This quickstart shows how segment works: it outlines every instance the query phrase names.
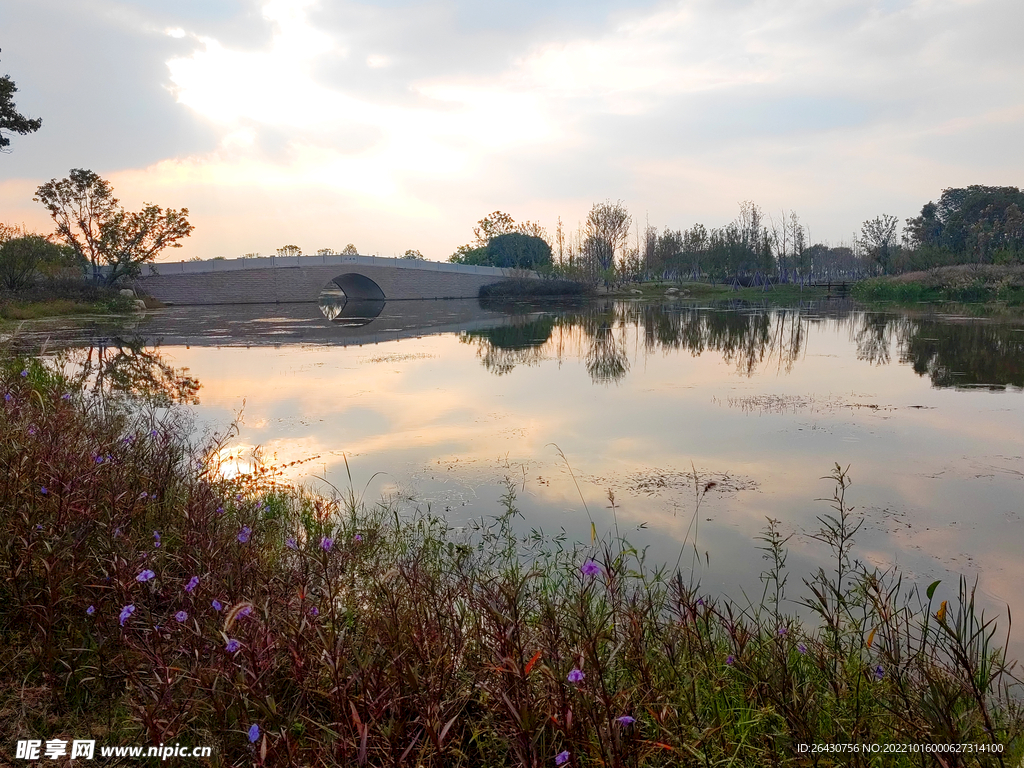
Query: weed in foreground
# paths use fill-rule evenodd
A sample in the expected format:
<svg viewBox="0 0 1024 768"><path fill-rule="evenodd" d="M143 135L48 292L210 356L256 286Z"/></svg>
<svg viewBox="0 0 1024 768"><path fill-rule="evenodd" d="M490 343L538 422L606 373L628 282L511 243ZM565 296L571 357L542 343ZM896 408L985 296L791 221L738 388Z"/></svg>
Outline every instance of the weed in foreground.
<svg viewBox="0 0 1024 768"><path fill-rule="evenodd" d="M974 591L961 581L958 598L934 607L935 584L922 595L896 573L871 570L854 559L857 517L847 505L848 473L837 466L831 477L836 489L816 539L832 552L834 565L804 578L805 595L793 603L787 594L786 539L770 519L761 538L768 564L761 601L743 606L706 594L676 568L652 567L625 539L610 535L582 544L540 533L516 534L516 486L510 482L499 515L459 530L428 512L405 512L397 501L366 504L352 491L329 498L283 485L274 466L225 481L215 465L222 441L195 447L182 414L109 399L101 407L42 363L6 357L0 371L0 619L6 680L1 710L8 734L41 739L68 732L114 744L212 744L214 765L625 766L835 764L799 753L796 745L837 743L978 744L994 752L842 756L848 765L1018 765L1024 752L1020 692L992 621L975 610ZM817 620L803 622L787 609L802 604Z"/></svg>

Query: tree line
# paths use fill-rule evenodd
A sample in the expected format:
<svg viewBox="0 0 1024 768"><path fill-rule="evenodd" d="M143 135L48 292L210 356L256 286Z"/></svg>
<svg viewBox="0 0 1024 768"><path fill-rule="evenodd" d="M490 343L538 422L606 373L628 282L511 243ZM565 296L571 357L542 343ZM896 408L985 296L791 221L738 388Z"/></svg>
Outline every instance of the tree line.
<svg viewBox="0 0 1024 768"><path fill-rule="evenodd" d="M586 219L573 231L567 231L560 218L554 237L549 237L545 229L535 222L516 223L510 215L498 210L481 219L474 229L475 241L457 249L449 258L452 263L524 268L587 282L636 281L648 279L737 280L746 285L759 282L861 277L874 269L862 250L856 245L808 244L809 236L796 211L782 211L777 219L749 200L741 203L736 219L722 226L709 228L699 223L685 230L644 226L643 231L621 200L594 203Z"/></svg>
<svg viewBox="0 0 1024 768"><path fill-rule="evenodd" d="M751 201L740 202L738 215L726 225L709 228L700 222L687 229L641 227L621 200L596 203L574 231L566 231L560 218L553 238L535 221L516 223L510 215L498 210L481 219L474 229L474 241L458 248L448 259L453 263L526 269L585 282L657 279L731 281L746 285L856 278L958 264L1019 264L1024 262L1024 193L1016 187L973 186L943 189L938 202L930 201L900 229L898 217L886 213L864 222L850 244L811 243L809 232L796 212L783 209L777 218ZM0 225L0 284L11 291L27 286L39 275L62 274L90 266L95 280L102 273L109 284L138 275L142 264L153 261L164 248L178 247L193 230L186 207L178 210L147 204L138 212L125 211L113 195L111 185L90 170L72 169L68 177L41 185L33 198L45 206L56 224L56 232L45 237L11 225ZM43 121L20 114L12 98L17 89L10 76L0 77L0 153L11 143L5 132L24 135L39 130ZM277 250L279 256L301 255L301 249L292 243ZM423 259L421 251L409 249L402 258ZM357 254L351 242L340 253ZM323 248L317 254L334 254L333 249Z"/></svg>

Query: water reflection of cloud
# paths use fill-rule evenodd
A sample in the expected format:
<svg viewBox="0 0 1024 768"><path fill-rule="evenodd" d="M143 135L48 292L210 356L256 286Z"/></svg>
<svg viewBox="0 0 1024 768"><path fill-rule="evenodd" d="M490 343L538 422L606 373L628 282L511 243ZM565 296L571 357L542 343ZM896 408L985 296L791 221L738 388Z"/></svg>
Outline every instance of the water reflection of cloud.
<svg viewBox="0 0 1024 768"><path fill-rule="evenodd" d="M446 334L364 347L173 348L165 350L204 384L202 413L230 413L248 397L242 438L290 461L321 453L328 480L341 488L348 484L341 452L351 457L358 490L379 469L389 474L372 482L367 496L402 490L456 519L496 513L506 474L516 482L525 525L567 530L585 540L589 529L581 494L600 531L610 531L613 521L606 493L615 490L618 524L656 557L676 557L694 515L694 490L683 485L652 496L627 481L657 471L683 476L694 462L701 474L725 473L750 480L757 488L704 498L699 515L699 549L711 553L712 568L705 578L723 584L755 583L762 566L756 540L769 515L795 533L791 566L824 564L828 553L806 537L819 527L815 517L827 511L832 484L823 478L836 462L851 467L850 501L868 516L855 555L880 566L898 562L920 577L950 578L946 570L981 574L989 592L1019 608L1012 585L1021 527L1005 517L1022 486L1012 458L1024 454L1024 407L1015 392L996 394L941 389L896 359L882 365L859 359L849 323L835 320L808 325L801 355L793 366L740 368L724 349L648 345L643 326L614 326L630 368L612 387L596 381L587 365L588 336L577 328L553 326L530 365L513 364L496 377L481 363L479 342ZM738 403L823 403L829 407L747 409L722 405L730 399ZM578 489L552 443L564 451L580 484ZM505 350L519 343L508 335Z"/></svg>

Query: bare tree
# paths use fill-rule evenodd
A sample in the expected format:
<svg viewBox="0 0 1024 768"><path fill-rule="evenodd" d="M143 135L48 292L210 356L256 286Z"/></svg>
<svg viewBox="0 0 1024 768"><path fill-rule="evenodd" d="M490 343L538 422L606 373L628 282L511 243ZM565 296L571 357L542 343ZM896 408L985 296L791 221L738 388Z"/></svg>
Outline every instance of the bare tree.
<svg viewBox="0 0 1024 768"><path fill-rule="evenodd" d="M880 265L884 274L889 274L892 269L897 243L897 232L898 220L895 216L884 214L863 223L858 243L874 261Z"/></svg>
<svg viewBox="0 0 1024 768"><path fill-rule="evenodd" d="M609 201L594 204L585 223L587 240L591 245L590 251L597 261L601 270L611 270L614 266L616 253L623 254L627 243L632 219L621 200L614 203Z"/></svg>
<svg viewBox="0 0 1024 768"><path fill-rule="evenodd" d="M770 233L773 253L783 282L786 282L790 244L790 229L787 225L788 214L783 208L778 224L773 217L769 216L770 226Z"/></svg>

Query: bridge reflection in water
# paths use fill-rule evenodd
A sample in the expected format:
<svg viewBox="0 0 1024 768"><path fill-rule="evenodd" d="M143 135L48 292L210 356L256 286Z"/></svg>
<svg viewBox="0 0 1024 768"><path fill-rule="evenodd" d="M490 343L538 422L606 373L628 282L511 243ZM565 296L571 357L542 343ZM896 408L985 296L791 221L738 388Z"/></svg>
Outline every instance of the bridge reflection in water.
<svg viewBox="0 0 1024 768"><path fill-rule="evenodd" d="M350 298L342 289L331 283L321 291L318 303L320 310L327 319L338 325L352 327L358 327L367 325L380 316L387 302L381 299L370 299Z"/></svg>

